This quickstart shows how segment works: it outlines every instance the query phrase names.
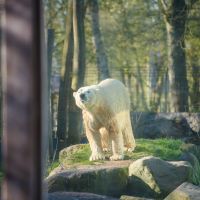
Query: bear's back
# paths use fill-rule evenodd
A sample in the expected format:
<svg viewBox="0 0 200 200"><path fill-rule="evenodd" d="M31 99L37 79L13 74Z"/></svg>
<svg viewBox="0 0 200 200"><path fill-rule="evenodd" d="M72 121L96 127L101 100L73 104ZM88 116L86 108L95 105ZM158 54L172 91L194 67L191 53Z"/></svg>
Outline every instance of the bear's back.
<svg viewBox="0 0 200 200"><path fill-rule="evenodd" d="M127 88L125 87L123 83L115 79L109 79L111 78L107 79L106 79L100 82L98 86L101 88L102 94L101 94L107 103L116 111L126 110L130 110L130 99Z"/></svg>

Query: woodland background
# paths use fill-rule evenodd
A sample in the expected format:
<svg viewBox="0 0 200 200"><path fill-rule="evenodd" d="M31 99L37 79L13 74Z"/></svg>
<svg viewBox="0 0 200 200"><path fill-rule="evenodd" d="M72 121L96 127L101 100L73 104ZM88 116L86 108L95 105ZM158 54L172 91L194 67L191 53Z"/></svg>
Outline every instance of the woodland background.
<svg viewBox="0 0 200 200"><path fill-rule="evenodd" d="M82 129L81 112L75 105L72 95L79 87L97 83L102 80L109 77L121 80L129 89L131 100L131 109L135 112L200 112L200 0L151 0L147 1L143 0L52 0L45 0L45 18L47 40L48 58L49 96L49 150L51 158L55 157L56 152L66 146L80 142Z"/></svg>

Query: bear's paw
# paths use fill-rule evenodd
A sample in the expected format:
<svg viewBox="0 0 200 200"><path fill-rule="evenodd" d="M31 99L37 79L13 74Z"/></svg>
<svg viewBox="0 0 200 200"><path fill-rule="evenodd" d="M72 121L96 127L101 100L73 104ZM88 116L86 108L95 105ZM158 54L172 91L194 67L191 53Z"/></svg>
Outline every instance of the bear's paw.
<svg viewBox="0 0 200 200"><path fill-rule="evenodd" d="M91 161L100 160L105 160L105 155L102 153L96 152L98 153L92 153L92 155L91 155L89 160Z"/></svg>
<svg viewBox="0 0 200 200"><path fill-rule="evenodd" d="M112 150L109 148L103 148L103 152L110 152Z"/></svg>
<svg viewBox="0 0 200 200"><path fill-rule="evenodd" d="M124 159L124 155L119 154L115 154L111 156L110 159L111 160L113 161L118 160L123 160Z"/></svg>
<svg viewBox="0 0 200 200"><path fill-rule="evenodd" d="M124 147L124 151L129 152L133 152L135 149L135 147L127 148L129 147Z"/></svg>

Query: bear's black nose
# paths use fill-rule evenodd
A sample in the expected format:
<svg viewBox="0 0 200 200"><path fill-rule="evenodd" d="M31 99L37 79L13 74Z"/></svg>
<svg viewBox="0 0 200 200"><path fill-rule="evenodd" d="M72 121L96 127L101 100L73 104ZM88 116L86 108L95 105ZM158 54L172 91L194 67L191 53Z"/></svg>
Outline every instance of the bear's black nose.
<svg viewBox="0 0 200 200"><path fill-rule="evenodd" d="M80 97L83 101L85 99L85 95L86 94L82 93L81 92Z"/></svg>

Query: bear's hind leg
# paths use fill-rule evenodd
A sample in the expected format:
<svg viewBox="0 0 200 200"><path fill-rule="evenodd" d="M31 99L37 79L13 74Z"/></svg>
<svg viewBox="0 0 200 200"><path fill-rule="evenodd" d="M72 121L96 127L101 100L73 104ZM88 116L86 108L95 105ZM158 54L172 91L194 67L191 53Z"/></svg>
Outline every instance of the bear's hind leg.
<svg viewBox="0 0 200 200"><path fill-rule="evenodd" d="M123 136L121 132L115 132L111 134L112 144L112 148L113 154L110 158L110 160L123 160L124 158L124 153L123 153L124 151Z"/></svg>
<svg viewBox="0 0 200 200"><path fill-rule="evenodd" d="M130 152L134 151L134 150L136 146L135 138L134 137L131 124L130 117L128 116L127 122L123 130L124 145L126 149L126 151Z"/></svg>
<svg viewBox="0 0 200 200"><path fill-rule="evenodd" d="M101 127L103 128L100 128L99 133L100 131L101 139L102 147L104 152L108 152L111 151L112 147L112 146L109 134L106 128L105 127Z"/></svg>

